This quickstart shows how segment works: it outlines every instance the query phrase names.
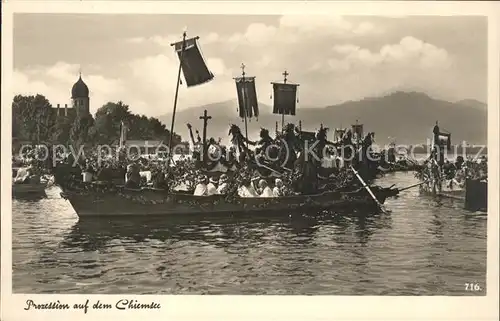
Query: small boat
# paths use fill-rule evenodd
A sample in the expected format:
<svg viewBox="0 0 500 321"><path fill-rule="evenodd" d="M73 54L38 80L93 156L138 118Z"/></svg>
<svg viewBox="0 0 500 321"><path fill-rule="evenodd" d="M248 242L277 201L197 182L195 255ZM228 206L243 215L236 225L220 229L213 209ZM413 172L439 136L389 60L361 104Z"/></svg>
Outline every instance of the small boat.
<svg viewBox="0 0 500 321"><path fill-rule="evenodd" d="M129 189L122 186L114 186L91 183L80 183L77 185L62 187L61 197L69 201L79 217L112 217L135 216L159 216L202 214L223 214L234 216L241 214L264 212L269 212L273 215L289 215L296 210L363 210L374 212L378 211L378 205L364 189L359 189L355 191L330 191L314 195L298 195L269 198L243 198L236 196L217 195L207 196L196 196L186 192L169 192L165 190L151 188ZM390 188L373 187L372 190L379 202L383 204L387 198L398 194L399 190Z"/></svg>
<svg viewBox="0 0 500 321"><path fill-rule="evenodd" d="M14 197L31 196L44 196L47 185L46 183L32 183L14 184L13 182L12 187L12 196Z"/></svg>
<svg viewBox="0 0 500 321"><path fill-rule="evenodd" d="M466 179L464 188L456 189L443 188L434 192L426 186L420 189L421 194L440 197L455 200L462 203L464 208L469 211L478 211L487 212L488 182L475 179Z"/></svg>
<svg viewBox="0 0 500 321"><path fill-rule="evenodd" d="M44 177L41 177L40 181L35 182L21 183L14 183L14 178L12 184L12 197L20 197L45 196L45 189L47 188L49 179ZM18 167L12 167L13 178L17 175Z"/></svg>

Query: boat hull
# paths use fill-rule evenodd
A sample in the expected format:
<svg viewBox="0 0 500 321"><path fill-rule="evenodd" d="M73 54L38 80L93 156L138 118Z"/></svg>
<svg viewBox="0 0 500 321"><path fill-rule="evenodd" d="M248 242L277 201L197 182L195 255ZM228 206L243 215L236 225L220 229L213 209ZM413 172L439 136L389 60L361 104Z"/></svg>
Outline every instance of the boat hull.
<svg viewBox="0 0 500 321"><path fill-rule="evenodd" d="M232 215L268 212L277 215L287 215L297 211L330 209L335 210L356 210L377 211L377 205L364 191L353 193L329 192L316 195L304 196L300 195L275 198L235 198L230 200L223 195L203 196L196 196L180 193L172 193L162 190L147 188L136 190L120 188L114 191L98 192L88 192L64 190L60 195L69 201L79 217L105 217L177 215L221 214ZM382 204L389 194L383 191L376 193L379 200Z"/></svg>
<svg viewBox="0 0 500 321"><path fill-rule="evenodd" d="M40 184L12 184L12 197L38 196L42 196L45 195L45 191L46 187L47 184L42 183Z"/></svg>

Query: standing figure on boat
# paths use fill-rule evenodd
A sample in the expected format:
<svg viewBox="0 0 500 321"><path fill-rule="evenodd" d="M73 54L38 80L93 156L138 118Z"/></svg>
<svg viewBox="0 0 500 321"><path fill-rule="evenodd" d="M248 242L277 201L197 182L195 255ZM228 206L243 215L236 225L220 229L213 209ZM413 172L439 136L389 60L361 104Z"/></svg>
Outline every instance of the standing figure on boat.
<svg viewBox="0 0 500 321"><path fill-rule="evenodd" d="M269 146L273 144L273 139L270 137L269 132L267 129L263 128L261 128L260 133L260 139L257 143L257 146L255 150L258 155L262 150L265 153Z"/></svg>
<svg viewBox="0 0 500 321"><path fill-rule="evenodd" d="M308 155L306 151L302 150L300 153L296 162L295 172L294 174L296 178L296 185L294 189L303 195L316 194L318 190L318 163L312 155Z"/></svg>
<svg viewBox="0 0 500 321"><path fill-rule="evenodd" d="M342 153L341 154L343 161L344 166L347 166L351 164L352 153L353 155L354 151L355 153L352 141L352 133L350 129L348 129L344 132L344 136L342 137L341 146Z"/></svg>
<svg viewBox="0 0 500 321"><path fill-rule="evenodd" d="M297 150L300 150L301 143L299 138L300 136L300 132L298 128L294 124L290 123L284 127L284 133L279 141L280 149L279 161L286 169L292 170L297 160Z"/></svg>
<svg viewBox="0 0 500 321"><path fill-rule="evenodd" d="M246 139L242 134L240 129L237 125L233 124L230 127L228 134L231 136L231 142L238 150L239 155L238 160L240 166L244 164L247 160L251 159L252 155L252 151L247 148L246 143L251 145L255 145L255 143Z"/></svg>
<svg viewBox="0 0 500 321"><path fill-rule="evenodd" d="M326 146L329 145L333 145L333 143L327 140L327 133L329 129L330 128L323 127L323 125L322 124L316 135L316 139L317 141L315 149L316 154L319 158L321 161L326 155Z"/></svg>

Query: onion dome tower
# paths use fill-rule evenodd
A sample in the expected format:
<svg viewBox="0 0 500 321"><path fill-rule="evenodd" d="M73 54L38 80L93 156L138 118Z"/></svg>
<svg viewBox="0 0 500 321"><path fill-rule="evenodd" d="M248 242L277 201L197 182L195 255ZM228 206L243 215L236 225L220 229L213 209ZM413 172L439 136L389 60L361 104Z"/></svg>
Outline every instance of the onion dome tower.
<svg viewBox="0 0 500 321"><path fill-rule="evenodd" d="M90 113L89 110L89 90L87 86L83 81L80 72L79 78L72 88L71 93L71 97L73 108L75 108L77 114L85 115Z"/></svg>

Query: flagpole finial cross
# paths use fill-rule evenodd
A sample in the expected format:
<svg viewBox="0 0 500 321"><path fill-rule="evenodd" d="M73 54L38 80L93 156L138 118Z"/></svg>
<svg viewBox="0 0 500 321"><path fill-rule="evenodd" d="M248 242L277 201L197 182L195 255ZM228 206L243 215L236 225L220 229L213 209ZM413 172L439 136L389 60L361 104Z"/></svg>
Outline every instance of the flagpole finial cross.
<svg viewBox="0 0 500 321"><path fill-rule="evenodd" d="M241 63L240 69L241 67L242 71L242 75L245 76L245 67L246 67L244 63Z"/></svg>
<svg viewBox="0 0 500 321"><path fill-rule="evenodd" d="M289 74L286 69L282 74L284 77L284 83L286 83L287 79L287 77Z"/></svg>

